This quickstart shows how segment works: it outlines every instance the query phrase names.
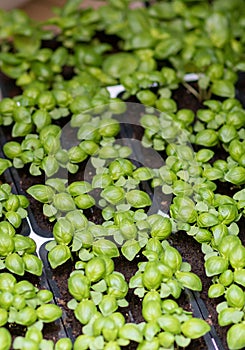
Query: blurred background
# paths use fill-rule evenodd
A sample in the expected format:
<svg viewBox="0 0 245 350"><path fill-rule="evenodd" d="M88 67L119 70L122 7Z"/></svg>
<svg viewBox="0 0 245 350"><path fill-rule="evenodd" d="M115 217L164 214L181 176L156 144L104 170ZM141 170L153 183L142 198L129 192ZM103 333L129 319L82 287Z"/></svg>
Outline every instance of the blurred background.
<svg viewBox="0 0 245 350"><path fill-rule="evenodd" d="M0 0L0 8L3 9L9 10L13 8L20 8L24 10L30 17L36 20L43 20L52 16L53 15L52 8L56 6L63 6L66 1L67 0L10 0ZM103 3L103 1L97 0L84 0L82 3L82 7L84 7L91 6L96 8L97 7Z"/></svg>

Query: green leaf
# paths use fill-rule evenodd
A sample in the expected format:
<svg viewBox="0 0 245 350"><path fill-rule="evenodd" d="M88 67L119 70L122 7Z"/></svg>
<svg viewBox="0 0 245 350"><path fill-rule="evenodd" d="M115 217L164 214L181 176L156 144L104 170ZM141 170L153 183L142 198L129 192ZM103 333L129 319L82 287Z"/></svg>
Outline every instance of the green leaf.
<svg viewBox="0 0 245 350"><path fill-rule="evenodd" d="M126 193L126 199L127 201L132 207L137 208L141 208L146 207L151 205L151 200L148 194L145 192L138 190L132 190Z"/></svg>
<svg viewBox="0 0 245 350"><path fill-rule="evenodd" d="M30 187L27 189L27 193L29 194L35 199L42 203L50 203L53 199L55 193L54 192L52 188L48 186L39 184L41 185L34 185Z"/></svg>
<svg viewBox="0 0 245 350"><path fill-rule="evenodd" d="M99 305L100 301L101 302L103 295L101 292L93 291L90 292L91 296L91 297L95 305Z"/></svg>
<svg viewBox="0 0 245 350"><path fill-rule="evenodd" d="M209 277L221 274L222 273L226 270L228 269L228 260L220 256L210 256L205 262L205 268L207 276Z"/></svg>
<svg viewBox="0 0 245 350"><path fill-rule="evenodd" d="M209 324L205 321L201 319L195 318L190 318L190 319L184 322L181 326L181 330L185 337L192 339L196 339L204 335L208 332L209 332L211 328Z"/></svg>
<svg viewBox="0 0 245 350"><path fill-rule="evenodd" d="M185 348L186 347L190 344L191 340L190 338L187 338L181 335L176 335L175 338L176 344L181 347Z"/></svg>
<svg viewBox="0 0 245 350"><path fill-rule="evenodd" d="M98 282L92 285L92 289L97 292L101 292L102 293L106 291L107 290L107 286L105 280L103 279Z"/></svg>
<svg viewBox="0 0 245 350"><path fill-rule="evenodd" d="M217 80L215 81L214 81L211 87L211 92L216 95L218 96L230 98L234 98L235 94L235 87L233 83L231 81L227 80Z"/></svg>
<svg viewBox="0 0 245 350"><path fill-rule="evenodd" d="M58 172L59 168L59 164L53 155L47 155L42 161L42 167L47 177L51 177L52 176L56 173Z"/></svg>
<svg viewBox="0 0 245 350"><path fill-rule="evenodd" d="M62 211L62 212L66 212L71 211L76 209L76 207L73 199L68 193L62 192L64 193L58 193L54 195L53 200L53 204L56 209Z"/></svg>
<svg viewBox="0 0 245 350"><path fill-rule="evenodd" d="M56 208L52 205L45 203L44 202L43 209L43 214L48 217L50 218L55 217L55 216L57 213L58 212Z"/></svg>
<svg viewBox="0 0 245 350"><path fill-rule="evenodd" d="M18 275L23 276L25 271L25 268L23 260L17 253L13 253L9 255L8 255L5 260L5 266L9 271Z"/></svg>
<svg viewBox="0 0 245 350"><path fill-rule="evenodd" d="M68 301L67 306L69 309L74 310L75 310L76 306L77 308L78 302L75 300L77 299L72 299Z"/></svg>
<svg viewBox="0 0 245 350"><path fill-rule="evenodd" d="M48 259L51 266L54 269L59 266L61 265L71 258L71 253L69 247L68 247L65 245L57 245L50 250L48 254Z"/></svg>
<svg viewBox="0 0 245 350"><path fill-rule="evenodd" d="M119 252L118 249L115 244L111 241L101 238L93 243L93 252L97 255L105 255L111 258L119 256Z"/></svg>
<svg viewBox="0 0 245 350"><path fill-rule="evenodd" d="M228 42L230 34L229 31L229 26L227 16L224 14L216 12L213 12L207 17L205 25L205 28L210 38L213 45L218 48L223 48L226 43Z"/></svg>
<svg viewBox="0 0 245 350"><path fill-rule="evenodd" d="M240 166L237 166L233 167L225 174L224 179L229 182L236 185L241 185L245 183L245 168Z"/></svg>
<svg viewBox="0 0 245 350"><path fill-rule="evenodd" d="M5 171L7 169L12 166L11 160L10 162L9 160L0 158L0 175L2 175Z"/></svg>
<svg viewBox="0 0 245 350"><path fill-rule="evenodd" d="M136 55L129 53L124 52L120 52L120 53L113 54L108 56L104 61L102 67L104 72L108 74L115 78L119 78L123 75L128 75L133 73L136 69L138 65L139 61Z"/></svg>
<svg viewBox="0 0 245 350"><path fill-rule="evenodd" d="M117 302L118 306L121 307L127 307L129 304L127 300L125 299L118 299Z"/></svg>
<svg viewBox="0 0 245 350"><path fill-rule="evenodd" d="M42 321L43 322L48 323L52 322L61 317L62 313L62 311L60 307L54 304L44 304L39 307L38 307L36 311L38 319Z"/></svg>
<svg viewBox="0 0 245 350"><path fill-rule="evenodd" d="M127 260L132 261L139 252L141 249L141 248L139 244L135 239L130 239L132 240L127 240L123 245L121 249L122 253L126 258Z"/></svg>
<svg viewBox="0 0 245 350"><path fill-rule="evenodd" d="M245 325L244 323L241 323L234 325L228 330L227 335L227 341L229 349L244 349L245 347Z"/></svg>
<svg viewBox="0 0 245 350"><path fill-rule="evenodd" d="M244 314L243 312L231 307L221 310L218 316L218 322L220 326L227 326L233 324L235 324L241 322L242 319Z"/></svg>
<svg viewBox="0 0 245 350"><path fill-rule="evenodd" d="M197 291L201 291L202 289L202 284L200 278L195 274L191 272L188 272L176 271L175 275L178 281L186 288Z"/></svg>
<svg viewBox="0 0 245 350"><path fill-rule="evenodd" d="M215 298L219 297L224 294L225 290L224 285L223 285L219 283L218 284L214 284L209 287L208 294L209 298Z"/></svg>
<svg viewBox="0 0 245 350"><path fill-rule="evenodd" d="M41 276L42 272L43 264L42 262L37 256L30 254L25 253L23 257L23 261L25 265L25 271L26 271L32 274L39 276Z"/></svg>
<svg viewBox="0 0 245 350"><path fill-rule="evenodd" d="M139 328L136 324L128 323L119 329L119 337L121 338L128 339L134 341L138 343L141 343L143 339L143 335Z"/></svg>

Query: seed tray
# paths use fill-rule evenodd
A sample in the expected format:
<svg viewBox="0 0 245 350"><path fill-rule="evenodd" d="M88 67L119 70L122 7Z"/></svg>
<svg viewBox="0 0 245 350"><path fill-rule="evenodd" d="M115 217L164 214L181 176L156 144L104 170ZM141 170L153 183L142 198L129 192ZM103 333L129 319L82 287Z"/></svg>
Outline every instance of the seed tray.
<svg viewBox="0 0 245 350"><path fill-rule="evenodd" d="M69 294L69 292L65 293L69 300L64 300L64 292L57 284L57 274L60 279L62 274L66 279L66 275L62 273L66 269L68 269L68 275L72 270L71 262L65 263L66 267L62 266L62 272L58 271L56 276L56 271L51 269L47 258L47 251L43 243L40 248L39 254L44 264L44 270L50 290L53 292L55 303L61 307L63 311L62 319L62 323L65 329L67 336L74 341L77 336L81 333L82 327L76 319L72 311L69 312L65 306L67 302L72 298ZM186 306L188 305L188 311L192 311L194 316L207 321L207 315L205 307L202 301L199 305L200 297L197 292L192 292L191 290L185 289L182 293L180 307L182 303ZM197 340L192 340L191 344L185 350L192 350L197 348L208 350L225 350L213 327L211 327L211 331L201 338ZM137 312L141 312L140 308L133 312L133 314L127 311L126 316L129 322L135 322L135 316ZM135 344L133 344L123 348L126 350L134 349ZM132 298L130 298L130 303L135 297L132 291ZM200 305L202 305L202 310L200 309ZM133 310L132 307L129 309Z"/></svg>

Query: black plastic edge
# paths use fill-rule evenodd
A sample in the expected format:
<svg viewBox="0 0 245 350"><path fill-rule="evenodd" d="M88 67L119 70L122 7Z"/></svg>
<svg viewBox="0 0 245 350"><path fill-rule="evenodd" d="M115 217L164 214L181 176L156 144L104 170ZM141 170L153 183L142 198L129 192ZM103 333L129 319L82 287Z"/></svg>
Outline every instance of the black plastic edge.
<svg viewBox="0 0 245 350"><path fill-rule="evenodd" d="M15 182L12 176L10 169L6 169L4 173L1 175L4 181L10 185L13 194L19 194L15 184ZM24 236L28 236L29 235L31 231L30 227L26 218L24 220L23 218L20 227L16 229L16 232ZM0 149L0 156L1 158L5 158L3 154L1 147Z"/></svg>
<svg viewBox="0 0 245 350"><path fill-rule="evenodd" d="M209 313L204 301L203 300L200 296L199 292L193 292L193 295L199 308L201 314L203 319L207 320L209 316ZM218 336L214 326L213 325L209 325L211 326L211 329L209 333L211 334L213 341L216 345L217 346L212 348L214 349L217 350L225 350L224 346L222 342Z"/></svg>
<svg viewBox="0 0 245 350"><path fill-rule="evenodd" d="M54 279L53 280L53 275L52 270L49 265L47 255L48 253L44 246L48 243L48 241L44 243L40 247L39 251L39 255L43 263L43 277L45 281L47 288L53 293L53 297L55 304L61 307L59 302L61 298L61 296L58 288ZM65 337L69 337L73 342L74 338L75 337L71 337L72 332L73 331L66 326L68 325L65 325L66 313L64 309L62 309L62 315L60 319L58 320L61 324L61 332L64 338Z"/></svg>
<svg viewBox="0 0 245 350"><path fill-rule="evenodd" d="M59 329L59 331L57 333L57 337L58 339L67 337L67 333L66 332L61 318L59 319L57 319L54 323ZM40 277L40 284L41 288L43 288L49 290L53 293L52 289L51 289L46 276L46 272L44 268L41 276ZM54 303L56 304L54 297L53 299Z"/></svg>
<svg viewBox="0 0 245 350"><path fill-rule="evenodd" d="M21 185L21 180L18 172L17 169L12 166L12 167L8 168L4 173L4 177L5 177L7 182L11 183L14 193L19 194L26 196L26 192L23 189ZM32 227L36 234L46 238L52 238L53 236L51 231L47 230L41 229L37 223L35 216L32 210L29 205L27 209L28 213L28 216L31 223ZM6 140L2 127L0 127L0 157L2 158L6 158L3 152L2 148L3 146L6 142ZM28 225L29 226L27 222L26 225Z"/></svg>

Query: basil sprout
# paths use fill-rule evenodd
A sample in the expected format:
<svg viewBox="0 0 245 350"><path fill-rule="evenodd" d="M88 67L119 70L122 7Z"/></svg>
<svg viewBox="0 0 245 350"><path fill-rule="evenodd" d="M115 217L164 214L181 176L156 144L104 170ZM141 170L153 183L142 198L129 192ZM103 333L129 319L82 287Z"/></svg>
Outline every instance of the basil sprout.
<svg viewBox="0 0 245 350"><path fill-rule="evenodd" d="M113 137L117 135L119 133L120 129L120 125L118 121L114 119L109 119L102 119L99 124L99 132L101 136L106 137Z"/></svg>
<svg viewBox="0 0 245 350"><path fill-rule="evenodd" d="M244 338L245 332L245 326L243 323L239 323L230 327L227 333L227 342L230 349L243 349L245 346L245 336Z"/></svg>
<svg viewBox="0 0 245 350"><path fill-rule="evenodd" d="M143 90L136 93L136 96L141 103L145 105L152 106L154 106L156 101L157 97L151 90Z"/></svg>
<svg viewBox="0 0 245 350"><path fill-rule="evenodd" d="M24 308L26 305L26 301L24 297L24 296L19 295L15 295L14 298L12 305L14 307L15 307L16 310L20 310Z"/></svg>
<svg viewBox="0 0 245 350"><path fill-rule="evenodd" d="M17 323L24 326L31 326L37 319L37 314L35 310L31 307L30 306L26 306L26 307L18 311L17 315L16 322Z"/></svg>
<svg viewBox="0 0 245 350"><path fill-rule="evenodd" d="M60 338L56 343L54 349L57 350L72 350L72 343L71 339L67 338Z"/></svg>
<svg viewBox="0 0 245 350"><path fill-rule="evenodd" d="M142 314L144 318L147 322L156 321L158 321L159 317L161 317L162 313L161 304L159 301L155 300L150 300L150 301L143 303L142 310Z"/></svg>
<svg viewBox="0 0 245 350"><path fill-rule="evenodd" d="M225 270L219 277L219 283L220 283L224 286L229 286L233 281L233 273L232 271L228 269L229 270Z"/></svg>
<svg viewBox="0 0 245 350"><path fill-rule="evenodd" d="M245 183L245 168L240 166L234 166L225 174L224 179L229 182L236 185L241 185Z"/></svg>
<svg viewBox="0 0 245 350"><path fill-rule="evenodd" d="M97 255L105 255L110 258L116 257L119 256L119 252L114 242L103 238L96 240L93 244L93 252Z"/></svg>
<svg viewBox="0 0 245 350"><path fill-rule="evenodd" d="M152 237L155 237L159 239L159 240L166 239L171 233L172 229L172 225L170 219L166 217L162 217L161 215L157 214L152 214L154 215L150 215L147 220L150 224L151 228L151 232L150 233Z"/></svg>
<svg viewBox="0 0 245 350"><path fill-rule="evenodd" d="M180 270L180 269L182 262L182 258L178 250L173 247L169 246L168 246L164 249L164 253L162 258L161 259L161 260L164 264L168 266L174 271Z"/></svg>
<svg viewBox="0 0 245 350"><path fill-rule="evenodd" d="M9 309L13 302L14 297L13 297L12 293L5 291L1 293L0 298L0 303L1 307L7 310Z"/></svg>
<svg viewBox="0 0 245 350"><path fill-rule="evenodd" d="M42 332L38 329L34 327L33 328L29 328L26 333L25 338L30 340L34 340L32 341L36 342L40 343L42 340Z"/></svg>
<svg viewBox="0 0 245 350"><path fill-rule="evenodd" d="M148 341L146 340L144 340L139 344L138 349L141 350L145 350L151 348L149 349L155 350L159 349L159 341L157 337L155 337Z"/></svg>
<svg viewBox="0 0 245 350"><path fill-rule="evenodd" d="M240 270L235 270L234 273L234 282L235 282L240 285L244 287L245 285L245 269L238 269Z"/></svg>
<svg viewBox="0 0 245 350"><path fill-rule="evenodd" d="M160 271L159 271L157 262L153 261L152 262L148 262L143 273L142 278L143 285L149 290L153 289L157 289L160 287L162 280L163 277Z"/></svg>
<svg viewBox="0 0 245 350"><path fill-rule="evenodd" d="M112 183L112 179L110 175L108 174L97 174L93 177L92 182L92 187L95 188L104 188L109 187Z"/></svg>
<svg viewBox="0 0 245 350"><path fill-rule="evenodd" d="M62 313L62 311L57 305L53 304L44 304L37 308L36 312L38 319L46 323L52 322L56 320L61 317Z"/></svg>
<svg viewBox="0 0 245 350"><path fill-rule="evenodd" d="M211 328L209 324L205 321L201 319L195 318L190 318L181 325L181 330L185 336L191 339L196 339L202 336L208 332L209 332Z"/></svg>
<svg viewBox="0 0 245 350"><path fill-rule="evenodd" d="M70 211L66 214L65 219L68 219L72 225L75 230L81 230L87 227L88 221L86 217L82 212L83 211L77 210L73 210L75 211Z"/></svg>
<svg viewBox="0 0 245 350"><path fill-rule="evenodd" d="M130 220L125 219L121 221L119 225L121 234L122 234L125 239L127 239L127 240L136 238L137 234L137 228L135 224Z"/></svg>
<svg viewBox="0 0 245 350"><path fill-rule="evenodd" d="M3 291L8 291L12 292L14 288L16 281L16 279L12 274L4 272L6 273L0 273L0 290Z"/></svg>
<svg viewBox="0 0 245 350"><path fill-rule="evenodd" d="M70 195L74 197L79 195L82 194L86 193L92 190L92 187L90 183L85 181L73 181L67 188L67 190Z"/></svg>
<svg viewBox="0 0 245 350"><path fill-rule="evenodd" d="M126 199L127 201L132 207L137 208L141 208L146 207L151 205L151 200L148 194L145 192L138 190L132 190L126 193Z"/></svg>
<svg viewBox="0 0 245 350"><path fill-rule="evenodd" d="M111 162L109 166L109 172L113 180L116 180L120 178L120 176L128 176L132 175L132 174L134 167L132 163L129 160L120 158Z"/></svg>
<svg viewBox="0 0 245 350"><path fill-rule="evenodd" d="M203 163L207 162L213 157L214 153L212 150L208 149L203 149L199 150L196 154L196 159L198 162L202 162Z"/></svg>
<svg viewBox="0 0 245 350"><path fill-rule="evenodd" d="M183 286L184 287L192 290L201 291L202 289L202 284L200 278L195 274L191 272L188 272L176 271L175 275L177 279Z"/></svg>
<svg viewBox="0 0 245 350"><path fill-rule="evenodd" d="M114 78L118 78L126 74L132 74L136 69L139 63L138 60L137 56L134 55L130 53L121 52L108 56L104 61L102 67L104 72L110 75Z"/></svg>
<svg viewBox="0 0 245 350"><path fill-rule="evenodd" d="M0 308L0 327L4 326L8 321L8 314L7 310L6 310L2 308Z"/></svg>
<svg viewBox="0 0 245 350"><path fill-rule="evenodd" d="M25 271L24 261L23 260L21 256L20 257L17 253L13 253L9 255L8 255L5 260L5 266L9 271L18 275L23 276Z"/></svg>
<svg viewBox="0 0 245 350"><path fill-rule="evenodd" d="M215 81L214 81L211 87L211 91L216 95L223 97L231 97L231 98L235 96L235 90L234 85L231 81L227 80L217 80Z"/></svg>
<svg viewBox="0 0 245 350"><path fill-rule="evenodd" d="M25 280L21 280L21 281L15 284L14 291L15 294L24 295L25 298L30 298L34 297L36 292L35 289L34 285L30 282Z"/></svg>
<svg viewBox="0 0 245 350"><path fill-rule="evenodd" d="M114 272L109 275L105 279L108 286L108 294L113 296L117 299L123 299L127 294L128 290L128 286L123 275L118 272Z"/></svg>
<svg viewBox="0 0 245 350"><path fill-rule="evenodd" d="M230 142L228 149L230 156L241 165L243 165L241 161L242 157L244 153L244 144L237 139L235 139Z"/></svg>
<svg viewBox="0 0 245 350"><path fill-rule="evenodd" d="M25 270L26 271L35 275L40 276L41 276L42 272L43 264L41 260L37 257L36 256L31 254L25 253L23 257L24 266Z"/></svg>
<svg viewBox="0 0 245 350"><path fill-rule="evenodd" d="M81 147L77 146L73 146L68 150L68 154L70 162L75 163L79 163L84 161L88 156L87 154Z"/></svg>
<svg viewBox="0 0 245 350"><path fill-rule="evenodd" d="M125 192L123 188L112 185L108 186L101 192L101 197L103 198L110 203L115 205L119 203L123 200L125 196Z"/></svg>
<svg viewBox="0 0 245 350"><path fill-rule="evenodd" d="M60 217L58 220L55 224L53 230L53 235L57 243L64 244L69 244L71 241L73 237L73 227L70 221L65 218Z"/></svg>
<svg viewBox="0 0 245 350"><path fill-rule="evenodd" d="M200 131L196 134L195 142L198 146L199 145L206 147L211 147L215 146L218 142L218 136L216 132L214 130L210 129L207 129Z"/></svg>
<svg viewBox="0 0 245 350"><path fill-rule="evenodd" d="M229 260L231 265L234 269L240 269L245 267L245 247L241 244L239 244L237 245L231 249L229 256Z"/></svg>
<svg viewBox="0 0 245 350"><path fill-rule="evenodd" d="M0 339L2 350L8 350L10 349L12 340L10 332L5 328L4 327L0 327Z"/></svg>
<svg viewBox="0 0 245 350"><path fill-rule="evenodd" d="M243 289L238 286L234 284L232 284L227 288L226 293L226 299L229 306L234 307L240 309L242 309L244 306L245 301L245 297Z"/></svg>
<svg viewBox="0 0 245 350"><path fill-rule="evenodd" d="M108 316L117 310L118 306L117 302L115 297L111 295L104 295L100 303L99 304L99 309L104 316Z"/></svg>
<svg viewBox="0 0 245 350"><path fill-rule="evenodd" d="M15 247L14 240L13 238L8 235L8 233L6 233L2 232L0 238L0 256L3 257L8 255L13 252Z"/></svg>
<svg viewBox="0 0 245 350"><path fill-rule="evenodd" d="M74 311L75 316L79 321L81 323L85 325L86 324L87 324L96 312L97 310L95 305L93 301L89 300L82 300L77 306Z"/></svg>
<svg viewBox="0 0 245 350"><path fill-rule="evenodd" d="M39 290L37 294L38 299L43 303L47 303L51 301L53 298L52 292L48 290L42 289L43 290Z"/></svg>
<svg viewBox="0 0 245 350"><path fill-rule="evenodd" d="M220 326L227 326L236 323L240 322L243 316L243 312L240 311L235 308L229 307L228 307L224 309L220 311L220 312L218 315L218 322Z"/></svg>
<svg viewBox="0 0 245 350"><path fill-rule="evenodd" d="M52 268L54 269L59 266L66 262L66 261L70 259L71 255L71 251L70 251L69 247L68 247L64 245L58 245L54 247L48 252L48 260Z"/></svg>
<svg viewBox="0 0 245 350"><path fill-rule="evenodd" d="M179 306L178 306L177 302L171 299L166 299L162 301L162 309L167 313L171 313L176 310L177 310Z"/></svg>
<svg viewBox="0 0 245 350"><path fill-rule="evenodd" d="M195 209L195 205L193 201L190 199L191 198L178 196L173 199L173 204L170 205L170 210L171 216L175 219L179 221L191 223L195 222L197 218L197 213Z"/></svg>
<svg viewBox="0 0 245 350"><path fill-rule="evenodd" d="M229 256L232 250L236 247L240 245L240 239L236 236L232 235L228 235L224 237L223 238L218 246L218 251L219 249L220 254L227 258L229 258Z"/></svg>
<svg viewBox="0 0 245 350"><path fill-rule="evenodd" d="M159 333L158 336L159 341L160 345L166 348L171 348L171 346L173 346L175 339L174 335L172 333L164 331L164 332Z"/></svg>
<svg viewBox="0 0 245 350"><path fill-rule="evenodd" d="M27 189L27 193L31 195L34 198L42 203L48 203L52 201L55 193L51 187L44 185L33 185Z"/></svg>
<svg viewBox="0 0 245 350"><path fill-rule="evenodd" d="M140 343L143 341L143 337L142 333L137 325L133 323L125 323L119 330L119 337L124 339L128 339L134 341L138 343Z"/></svg>
<svg viewBox="0 0 245 350"><path fill-rule="evenodd" d="M87 194L80 194L80 195L74 198L74 202L77 207L81 209L86 209L90 208L95 205L95 200L91 195Z"/></svg>
<svg viewBox="0 0 245 350"><path fill-rule="evenodd" d="M85 271L86 275L91 282L96 282L100 280L104 275L106 270L106 267L104 259L100 257L95 257L88 261L85 267Z"/></svg>
<svg viewBox="0 0 245 350"><path fill-rule="evenodd" d="M208 277L217 275L222 273L228 269L228 260L220 256L210 256L205 262L205 270Z"/></svg>
<svg viewBox="0 0 245 350"><path fill-rule="evenodd" d="M79 335L75 340L73 347L73 350L85 350L89 349L90 344L93 339L92 336L91 336L84 334L83 335Z"/></svg>
<svg viewBox="0 0 245 350"><path fill-rule="evenodd" d="M70 276L68 280L68 286L69 292L76 300L80 301L85 298L88 298L90 294L90 282L88 278L80 271L74 271Z"/></svg>
<svg viewBox="0 0 245 350"><path fill-rule="evenodd" d="M215 284L214 284L209 287L208 293L208 297L211 298L215 298L219 297L223 295L225 291L224 285L219 283Z"/></svg>

